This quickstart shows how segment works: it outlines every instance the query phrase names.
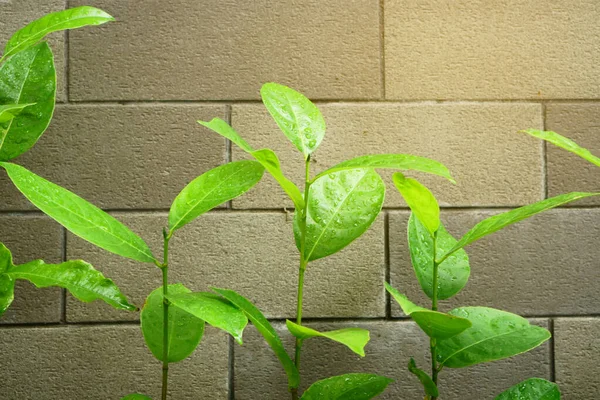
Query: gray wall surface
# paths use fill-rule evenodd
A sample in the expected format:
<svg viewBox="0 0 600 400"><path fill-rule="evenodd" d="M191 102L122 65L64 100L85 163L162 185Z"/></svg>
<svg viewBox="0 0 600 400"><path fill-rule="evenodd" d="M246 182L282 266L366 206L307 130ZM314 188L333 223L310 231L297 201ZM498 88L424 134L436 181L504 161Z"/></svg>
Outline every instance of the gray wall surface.
<svg viewBox="0 0 600 400"><path fill-rule="evenodd" d="M117 22L51 36L59 80L59 101L51 127L33 149L16 161L100 206L131 227L158 253L170 203L185 184L206 170L247 155L194 121L219 117L229 121L254 147L272 147L280 156L285 174L300 184L303 161L260 104L259 87L268 80L290 85L318 102L329 130L313 161L315 173L349 157L372 153L411 153L434 158L448 165L459 184L455 186L438 178L419 176L439 197L444 223L458 237L480 220L505 210L569 191L600 191L600 171L580 159L516 131L523 128L554 129L600 155L600 2L596 0L306 0L302 1L230 0L0 0L0 42L29 21L51 11L90 3L116 16ZM458 305L485 305L521 314L552 331L554 338L530 353L500 362L441 373L442 399L488 399L523 379L535 376L557 381L566 400L597 399L600 391L600 200L594 199L551 211L470 245L471 281L456 298L441 303L442 311ZM20 283L14 304L0 322L1 399L116 399L135 390L159 398L160 368L143 342L135 313L118 312L103 303L82 304L58 289L39 289ZM396 379L381 399L422 399L418 381L405 370L409 356L426 366L428 340L386 295L382 284L386 279L414 300L427 305L413 274L406 243L407 207L389 184L384 212L365 235L338 254L311 265L306 275L305 314L309 326L329 328L356 326L372 331L364 360L339 345L317 339L306 343L302 367L303 387L317 379L348 372L376 372ZM292 348L283 320L294 316L298 257L291 232L291 204L272 178L267 176L248 194L190 224L172 241L171 282L179 281L198 291L214 286L236 289L263 309ZM197 351L188 359L171 367L171 399L279 400L287 398L286 380L278 361L252 326L241 348L221 332L210 328ZM13 250L17 264L39 257L50 262L82 257L115 281L132 301L141 306L147 294L160 285L160 270L106 253L77 238L33 208L0 173L0 240Z"/></svg>

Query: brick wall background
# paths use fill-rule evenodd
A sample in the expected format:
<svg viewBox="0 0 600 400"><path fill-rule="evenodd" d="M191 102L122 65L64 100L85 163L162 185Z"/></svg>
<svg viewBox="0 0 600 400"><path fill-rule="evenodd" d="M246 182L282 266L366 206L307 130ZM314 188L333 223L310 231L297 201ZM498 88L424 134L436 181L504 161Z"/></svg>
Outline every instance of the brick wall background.
<svg viewBox="0 0 600 400"><path fill-rule="evenodd" d="M516 132L527 127L556 130L600 155L600 4L597 0L477 0L307 0L301 1L169 0L9 0L0 2L0 42L27 22L48 12L85 4L98 6L118 18L116 23L52 36L60 87L58 104L50 129L20 163L115 214L157 250L170 203L187 182L208 169L245 156L216 135L194 123L197 119L225 118L255 147L270 146L281 156L285 173L300 182L301 160L259 102L259 87L268 80L291 85L318 102L328 125L328 134L314 158L315 173L345 158L370 153L404 152L433 157L448 165L459 185L423 177L443 204L442 218L455 237L463 234L479 220L509 208L572 190L600 190L600 172L576 157ZM596 199L549 212L484 239L467 249L471 257L472 277L465 290L441 309L459 305L487 305L522 314L553 332L553 339L532 352L509 360L440 374L446 399L488 399L524 378L535 376L558 381L565 399L595 399L600 392L600 245L600 202ZM158 396L160 368L144 345L135 314L115 311L101 303L81 304L57 289L38 290L19 284L14 305L0 323L1 398L12 399L116 399L134 390ZM373 337L363 360L333 343L317 340L306 342L302 368L305 383L343 372L375 371L397 379L382 399L419 399L419 383L404 369L409 356L426 366L427 338L387 299L382 285L386 277L413 299L424 302L409 262L405 231L408 213L395 189L389 188L384 213L364 236L335 256L314 263L307 272L305 314L311 326L370 328ZM187 226L172 242L172 279L199 291L213 285L232 288L253 299L285 334L283 320L294 315L297 256L291 233L290 202L267 175L249 194ZM287 399L285 377L277 361L253 328L249 328L242 348L220 332L210 328L194 356L171 367L172 399ZM135 303L142 305L145 295L160 284L159 270L96 250L32 208L0 175L0 240L13 250L17 263L40 257L50 262L83 257L113 279Z"/></svg>

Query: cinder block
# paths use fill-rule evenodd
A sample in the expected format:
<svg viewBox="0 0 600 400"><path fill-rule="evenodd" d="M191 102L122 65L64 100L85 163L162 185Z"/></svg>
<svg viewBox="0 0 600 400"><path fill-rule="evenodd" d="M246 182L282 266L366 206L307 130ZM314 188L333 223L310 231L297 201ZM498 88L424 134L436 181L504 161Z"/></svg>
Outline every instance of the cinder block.
<svg viewBox="0 0 600 400"><path fill-rule="evenodd" d="M597 45L600 35L600 27L597 22L600 17L600 4L595 0L579 0L576 5L558 0L539 2L516 0L485 1L451 0L405 0L385 2L385 51L386 97L392 99L503 99L598 98L600 81L600 56Z"/></svg>
<svg viewBox="0 0 600 400"><path fill-rule="evenodd" d="M580 103L578 104L547 104L546 109L546 128L568 137L589 150L600 158L600 105L591 103ZM547 144L548 180L548 195L553 196L572 191L586 191L595 192L600 191L600 168L588 162L573 154L551 144ZM600 205L600 198L594 197L575 203L581 205Z"/></svg>
<svg viewBox="0 0 600 400"><path fill-rule="evenodd" d="M3 329L0 338L0 349L3 355L2 367L11 372L3 380L3 399L28 399L32 398L52 400L75 399L103 400L120 398L130 393L143 393L159 399L161 388L161 363L155 359L145 345L140 329L137 325L118 325L114 326L73 326ZM169 397L176 399L203 399L220 400L228 398L228 339L225 333L209 327L196 351L187 359L179 363L171 364L169 370Z"/></svg>
<svg viewBox="0 0 600 400"><path fill-rule="evenodd" d="M213 212L204 215L175 233L170 245L170 282L182 282L193 290L207 290L211 287L231 288L246 296L269 317L278 318L295 316L299 257L293 240L292 227L292 214L269 212L256 213L234 212ZM306 317L376 317L385 315L385 299L383 285L385 273L383 219L382 215L365 234L339 253L310 264L305 275L304 304ZM141 305L150 291L161 285L160 270L153 265L130 261L97 249L70 234L67 241L69 258L85 258L115 281L136 305ZM165 214L119 214L114 215L146 238L158 257L162 255L161 228L168 222ZM135 319L137 314L117 311L102 303L83 304L68 298L68 321Z"/></svg>
<svg viewBox="0 0 600 400"><path fill-rule="evenodd" d="M51 219L37 215L16 215L0 215L0 240L12 253L14 263L18 265L37 259L41 259L48 263L58 263L62 260L63 238L63 232L61 227ZM49 288L37 289L34 285L24 281L17 281L15 289L15 299L9 308L0 320L0 324L13 323L44 323L59 322L61 317L61 288Z"/></svg>
<svg viewBox="0 0 600 400"><path fill-rule="evenodd" d="M411 104L320 104L328 129L325 138L313 156L313 170L315 174L346 159L368 154L399 153L429 157L444 163L456 178L458 185L452 185L443 178L408 172L407 175L419 177L439 197L441 204L455 206L518 205L541 200L543 193L542 144L517 132L521 128L542 126L540 106L535 104L499 103L478 104L474 103L445 104L423 103ZM232 121L234 128L256 148L273 148L280 157L284 172L302 189L304 178L304 159L279 129L262 105L233 105ZM234 208L266 208L291 207L292 203L271 177L267 175L252 194L234 201ZM389 192L386 202L387 207L397 207L404 204L389 178L393 172L381 170L386 179ZM233 159L248 158L247 154L233 145L232 150Z"/></svg>
<svg viewBox="0 0 600 400"><path fill-rule="evenodd" d="M379 398L384 399L421 399L424 394L419 382L405 367L412 356L422 370L429 370L429 340L412 321L384 321L378 322L362 322L310 323L306 325L321 330L330 330L348 327L358 327L370 330L371 340L365 349L366 357L362 359L341 344L318 338L304 341L301 357L301 391L320 379L353 372L376 373L396 380ZM549 347L547 342L531 352L514 358L463 369L444 369L440 375L440 388L444 399L470 400L488 398L531 376L550 378ZM234 347L235 361L235 400L251 400L255 399L276 400L287 398L287 378L277 358L257 331L253 328L245 332L244 345ZM288 353L293 355L293 339L283 324L276 324L276 329L286 345ZM536 325L547 327L547 320L533 320Z"/></svg>
<svg viewBox="0 0 600 400"><path fill-rule="evenodd" d="M262 83L273 81L294 85L314 98L338 98L366 99L379 98L382 90L380 63L379 1L373 0L348 2L343 0L314 0L294 3L272 2L264 0L247 2L178 0L166 2L155 1L142 8L119 0L71 1L72 6L90 3L114 15L118 22L94 30L73 32L70 36L70 93L74 100L134 100L145 99L178 100L258 99Z"/></svg>
<svg viewBox="0 0 600 400"><path fill-rule="evenodd" d="M600 378L595 367L600 361L600 337L598 333L600 322L600 318L559 318L554 321L556 381L560 388L563 400L591 400L596 398L600 392Z"/></svg>
<svg viewBox="0 0 600 400"><path fill-rule="evenodd" d="M471 276L466 286L456 297L440 303L442 310L448 310L457 306L476 305L488 306L528 316L579 314L596 313L597 283L600 278L597 261L600 255L597 239L600 234L600 209L559 209L549 211L518 223L477 241L465 249L470 256ZM429 306L431 301L422 292L411 265L406 236L408 212L390 213L390 264L392 285L416 302L424 306ZM448 211L442 213L442 220L449 231L458 239L481 220L501 212L497 210L492 211L479 210L475 211ZM393 301L392 308L395 315L400 315L400 308Z"/></svg>
<svg viewBox="0 0 600 400"><path fill-rule="evenodd" d="M147 104L127 105L65 105L58 108L50 128L31 151L19 158L17 162L49 180L65 187L101 208L124 209L169 208L176 195L193 179L207 170L225 162L226 158L225 140L218 135L198 125L195 120L225 116L225 107L218 105L151 105ZM0 174L0 190L7 195L0 205L1 209L29 209L34 208L13 186L5 174Z"/></svg>

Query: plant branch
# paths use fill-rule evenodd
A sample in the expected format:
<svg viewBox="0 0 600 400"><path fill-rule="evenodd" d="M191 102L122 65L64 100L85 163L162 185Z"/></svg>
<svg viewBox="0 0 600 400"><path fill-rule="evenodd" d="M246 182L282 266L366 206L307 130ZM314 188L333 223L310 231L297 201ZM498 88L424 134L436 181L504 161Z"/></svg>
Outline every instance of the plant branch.
<svg viewBox="0 0 600 400"><path fill-rule="evenodd" d="M169 241L172 235L172 232L168 232L167 229L163 229L164 246L163 255L163 263L161 267L163 284L163 351L162 382L162 400L167 400L168 384L168 373L169 367L168 356L169 334L168 324L169 320L169 303L167 298L168 294L168 265L169 245Z"/></svg>

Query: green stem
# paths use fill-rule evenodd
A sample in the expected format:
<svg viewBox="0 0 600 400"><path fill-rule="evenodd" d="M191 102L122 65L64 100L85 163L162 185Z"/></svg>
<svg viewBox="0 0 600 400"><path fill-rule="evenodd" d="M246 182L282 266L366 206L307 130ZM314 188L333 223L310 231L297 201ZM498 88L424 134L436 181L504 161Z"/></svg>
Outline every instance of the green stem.
<svg viewBox="0 0 600 400"><path fill-rule="evenodd" d="M163 230L164 246L163 263L161 267L162 272L163 290L163 350L162 381L162 400L167 400L168 382L168 373L169 367L168 356L169 334L168 324L169 318L169 303L167 298L168 294L168 261L169 243L172 233L165 229Z"/></svg>
<svg viewBox="0 0 600 400"><path fill-rule="evenodd" d="M433 262L432 305L432 310L437 312L438 308L438 270L439 264L436 260L437 232L437 230L433 236ZM432 380L437 387L438 374L439 370L437 364L437 343L435 338L431 338L430 341L431 363L432 373ZM431 400L436 400L438 397L432 397Z"/></svg>

